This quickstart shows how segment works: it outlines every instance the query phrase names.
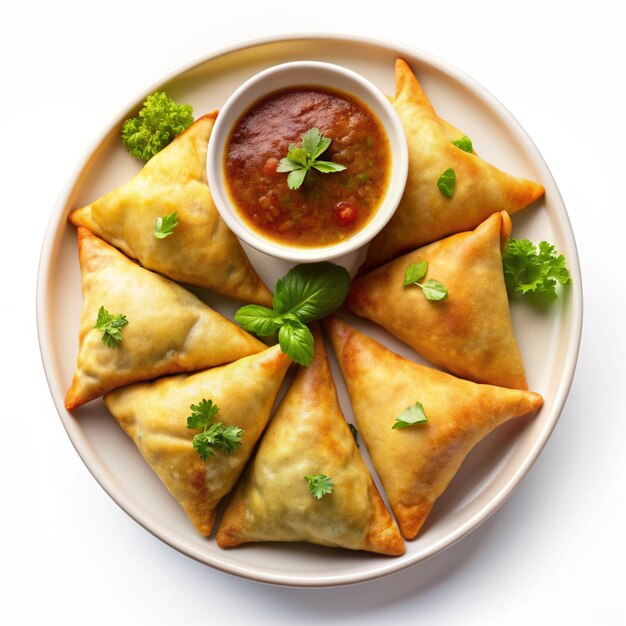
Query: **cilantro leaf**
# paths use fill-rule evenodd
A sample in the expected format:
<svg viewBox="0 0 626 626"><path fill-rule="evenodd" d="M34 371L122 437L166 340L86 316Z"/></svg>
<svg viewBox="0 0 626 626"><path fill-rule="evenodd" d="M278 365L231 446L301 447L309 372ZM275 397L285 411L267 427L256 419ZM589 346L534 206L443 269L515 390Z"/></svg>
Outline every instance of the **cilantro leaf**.
<svg viewBox="0 0 626 626"><path fill-rule="evenodd" d="M242 446L241 442L244 430L234 425L225 426L220 422L213 422L218 412L218 408L211 400L202 399L197 405L193 404L189 407L193 413L187 418L187 429L203 429L201 433L195 435L193 439L192 444L204 462L214 455L214 449L219 449L229 454L233 454L237 448Z"/></svg>
<svg viewBox="0 0 626 626"><path fill-rule="evenodd" d="M187 428L191 429L208 427L217 414L218 412L218 407L213 404L212 400L202 399L197 405L193 404L190 407L192 415L187 418Z"/></svg>
<svg viewBox="0 0 626 626"><path fill-rule="evenodd" d="M443 195L449 198L452 198L455 188L456 180L456 176L455 171L451 168L449 168L441 174L438 180L437 184L439 189Z"/></svg>
<svg viewBox="0 0 626 626"><path fill-rule="evenodd" d="M117 348L120 341L122 340L121 331L128 323L126 316L122 314L113 315L106 310L104 306L100 306L96 322L93 328L103 332L102 341L108 347L113 349Z"/></svg>
<svg viewBox="0 0 626 626"><path fill-rule="evenodd" d="M572 282L566 263L565 257L556 250L555 246L545 241L541 241L538 247L527 239L519 240L514 238L510 238L502 257L505 282L509 295L518 294L529 297L539 302L549 302L557 299L556 284L566 285Z"/></svg>
<svg viewBox="0 0 626 626"><path fill-rule="evenodd" d="M162 239L172 235L175 228L178 226L177 213L175 210L173 213L157 218L153 228L154 236L159 239Z"/></svg>
<svg viewBox="0 0 626 626"><path fill-rule="evenodd" d="M323 136L318 128L313 128L301 135L301 148L291 143L286 157L281 158L275 171L283 173L289 172L287 183L288 187L293 190L298 189L303 183L308 171L313 168L322 173L331 173L345 170L346 166L329 161L318 161L317 159L327 150L331 143L331 139Z"/></svg>
<svg viewBox="0 0 626 626"><path fill-rule="evenodd" d="M400 413L392 427L394 429L404 428L418 424L428 422L422 403L416 401L416 405L408 407Z"/></svg>
<svg viewBox="0 0 626 626"><path fill-rule="evenodd" d="M423 284L419 282L426 274L428 270L428 261L421 261L421 262L409 264L406 268L403 283L403 287L407 287L411 285L416 285L421 288L425 298L432 301L444 300L448 297L448 292L445 286L439 281L434 279L430 279Z"/></svg>
<svg viewBox="0 0 626 626"><path fill-rule="evenodd" d="M147 97L137 117L131 118L124 122L121 133L122 141L132 155L146 161L165 147L178 135L193 123L193 110L190 105L178 104L162 92L157 92Z"/></svg>
<svg viewBox="0 0 626 626"><path fill-rule="evenodd" d="M304 477L307 482L307 486L315 498L320 499L325 495L333 492L334 484L331 478L322 474L317 475L308 475Z"/></svg>
<svg viewBox="0 0 626 626"><path fill-rule="evenodd" d="M468 153L473 153L473 146L472 142L468 136L464 136L456 140L452 141L453 145L464 151Z"/></svg>

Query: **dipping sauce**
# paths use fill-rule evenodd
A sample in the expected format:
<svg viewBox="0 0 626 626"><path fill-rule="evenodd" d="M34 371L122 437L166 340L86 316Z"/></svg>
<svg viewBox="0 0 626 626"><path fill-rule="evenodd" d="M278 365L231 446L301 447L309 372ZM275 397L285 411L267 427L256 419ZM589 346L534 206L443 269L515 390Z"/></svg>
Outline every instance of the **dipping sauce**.
<svg viewBox="0 0 626 626"><path fill-rule="evenodd" d="M380 122L364 103L349 94L324 88L302 86L280 90L271 94L254 104L236 123L226 145L223 168L227 190L238 213L251 228L264 237L283 244L298 247L323 247L341 243L364 228L377 210L386 191L390 175L391 158L389 140ZM329 148L317 158L346 166L341 172L322 173L310 167L299 189L290 189L287 183L288 174L275 171L280 160L287 155L291 143L301 147L301 135L315 127L331 141Z"/></svg>

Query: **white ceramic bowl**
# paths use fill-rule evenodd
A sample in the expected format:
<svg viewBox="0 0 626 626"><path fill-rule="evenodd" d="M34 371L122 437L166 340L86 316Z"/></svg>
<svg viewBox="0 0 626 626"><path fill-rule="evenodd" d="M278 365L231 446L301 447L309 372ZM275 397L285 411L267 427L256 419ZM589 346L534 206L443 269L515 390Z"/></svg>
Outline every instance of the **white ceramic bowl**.
<svg viewBox="0 0 626 626"><path fill-rule="evenodd" d="M408 169L408 157L406 139L400 122L391 104L378 88L356 72L334 64L310 61L297 61L271 67L253 76L239 87L226 101L217 118L208 147L207 168L207 177L217 209L228 226L239 238L263 253L293 262L312 262L336 258L347 254L361 247L373 238L387 223L395 211L404 191ZM387 189L375 214L363 228L351 237L335 245L306 248L287 245L268 238L255 231L240 217L227 192L223 168L224 154L232 129L244 113L256 102L275 91L298 86L316 86L338 90L356 97L367 105L380 121L389 139L391 152L391 175Z"/></svg>

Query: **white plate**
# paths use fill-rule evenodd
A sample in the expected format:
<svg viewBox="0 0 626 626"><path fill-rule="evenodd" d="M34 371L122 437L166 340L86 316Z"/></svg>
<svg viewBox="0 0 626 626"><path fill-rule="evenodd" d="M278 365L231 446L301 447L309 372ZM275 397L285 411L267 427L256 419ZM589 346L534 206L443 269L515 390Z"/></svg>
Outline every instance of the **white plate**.
<svg viewBox="0 0 626 626"><path fill-rule="evenodd" d="M38 279L37 316L41 353L54 402L71 441L91 473L111 497L142 526L178 550L215 568L260 581L295 586L330 586L364 581L396 572L444 550L482 523L508 498L534 462L554 428L570 388L579 348L582 319L581 277L573 233L560 194L543 159L523 129L494 97L462 72L419 50L377 41L324 35L312 35L290 39L265 39L215 53L176 72L137 97L96 142L89 154L82 160L55 207L43 246ZM538 311L518 301L512 306L513 322L523 356L530 388L544 395L545 403L537 417L515 420L500 427L472 451L415 540L407 543L406 555L394 558L300 544L257 544L224 551L214 541L200 536L99 399L69 415L63 401L75 364L82 301L75 229L66 222L68 213L127 181L141 166L127 154L118 137L122 120L136 113L146 95L161 88L176 100L192 104L196 116L220 107L230 93L247 78L270 65L296 60L318 60L340 64L359 72L387 93L394 93L394 60L400 55L412 65L439 114L470 135L479 154L506 171L542 182L546 190L544 201L513 216L513 236L553 242L566 257L574 282L548 311ZM288 266L248 248L253 264L270 287ZM420 361L414 352L380 329L355 319L356 325L403 356ZM345 417L353 422L351 407L338 369L333 361L333 371ZM203 298L220 312L231 316L238 305L204 292ZM362 254L342 260L349 269L356 269Z"/></svg>

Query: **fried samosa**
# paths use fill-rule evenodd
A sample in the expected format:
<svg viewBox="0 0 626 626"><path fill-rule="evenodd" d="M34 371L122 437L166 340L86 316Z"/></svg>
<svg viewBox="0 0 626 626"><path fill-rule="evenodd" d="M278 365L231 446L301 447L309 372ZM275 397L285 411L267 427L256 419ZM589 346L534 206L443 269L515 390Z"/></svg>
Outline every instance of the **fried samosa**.
<svg viewBox="0 0 626 626"><path fill-rule="evenodd" d="M78 227L79 257L82 275L83 305L80 326L77 367L64 404L71 410L118 387L168 374L202 369L229 362L264 350L266 346L206 305L195 296L171 280L143 268L126 257L119 251L93 235L86 228ZM118 329L117 339L105 344L106 332L95 328L101 306L111 315L124 315L128 324Z"/></svg>
<svg viewBox="0 0 626 626"><path fill-rule="evenodd" d="M410 346L429 361L461 377L477 382L519 389L527 389L522 357L514 335L503 271L501 253L507 243L511 230L511 221L506 211L494 214L473 231L453 235L418 249L354 280L345 305L355 313L379 324ZM419 285L403 286L405 271L409 265L424 262L429 263L424 282L431 277L442 283L449 293L445 300L433 301L427 299Z"/></svg>
<svg viewBox="0 0 626 626"><path fill-rule="evenodd" d="M268 421L275 399L291 361L277 345L262 352L219 367L192 374L162 378L154 382L137 384L122 388L105 396L106 406L133 441L146 461L182 507L198 531L206 537L212 532L216 509L221 499L230 492L242 471ZM231 453L215 447L207 460L203 460L193 444L194 437L202 429L189 429L187 419L193 411L201 406L202 401L211 401L217 408L212 424L243 429L240 445Z"/></svg>
<svg viewBox="0 0 626 626"><path fill-rule="evenodd" d="M409 155L409 172L404 194L396 211L387 225L370 243L363 271L379 266L403 253L451 234L473 229L494 212L505 210L512 213L526 206L543 195L543 186L531 181L506 174L474 154L466 152L454 145L447 134L451 132L449 125L442 124L416 78L404 60L396 61L396 92L393 105L402 123L407 139ZM451 198L444 194L438 186L440 177L449 169L454 170L455 184Z"/></svg>
<svg viewBox="0 0 626 626"><path fill-rule="evenodd" d="M369 473L359 454L353 437L340 408L322 337L315 329L315 357L309 368L299 367L294 380L262 439L257 453L236 489L226 509L217 534L217 544L224 548L232 547L248 542L277 541L286 542L299 541L358 550L366 550L389 555L401 555L404 551L404 542ZM334 485L331 492L317 499L308 488L305 476L320 475L329 476Z"/></svg>
<svg viewBox="0 0 626 626"><path fill-rule="evenodd" d="M543 403L541 396L532 392L473 383L404 359L343 322L333 318L326 325L350 395L358 428L382 483L403 536L408 539L414 538L430 512L436 500L444 491L473 447L497 426L508 420L538 409ZM414 415L419 413L418 402L428 421L401 427L400 419L405 425L415 420Z"/></svg>
<svg viewBox="0 0 626 626"><path fill-rule="evenodd" d="M178 281L205 288L238 300L271 306L273 296L256 273L237 238L228 228L217 212L208 185L206 174L207 146L217 113L211 113L199 118L170 144L148 161L140 172L126 184L88 205L71 213L69 219L75 226L82 226L121 250L128 256L138 260L144 267L158 272ZM157 219L177 212L178 224L171 235L164 238L156 238L153 231Z"/></svg>

